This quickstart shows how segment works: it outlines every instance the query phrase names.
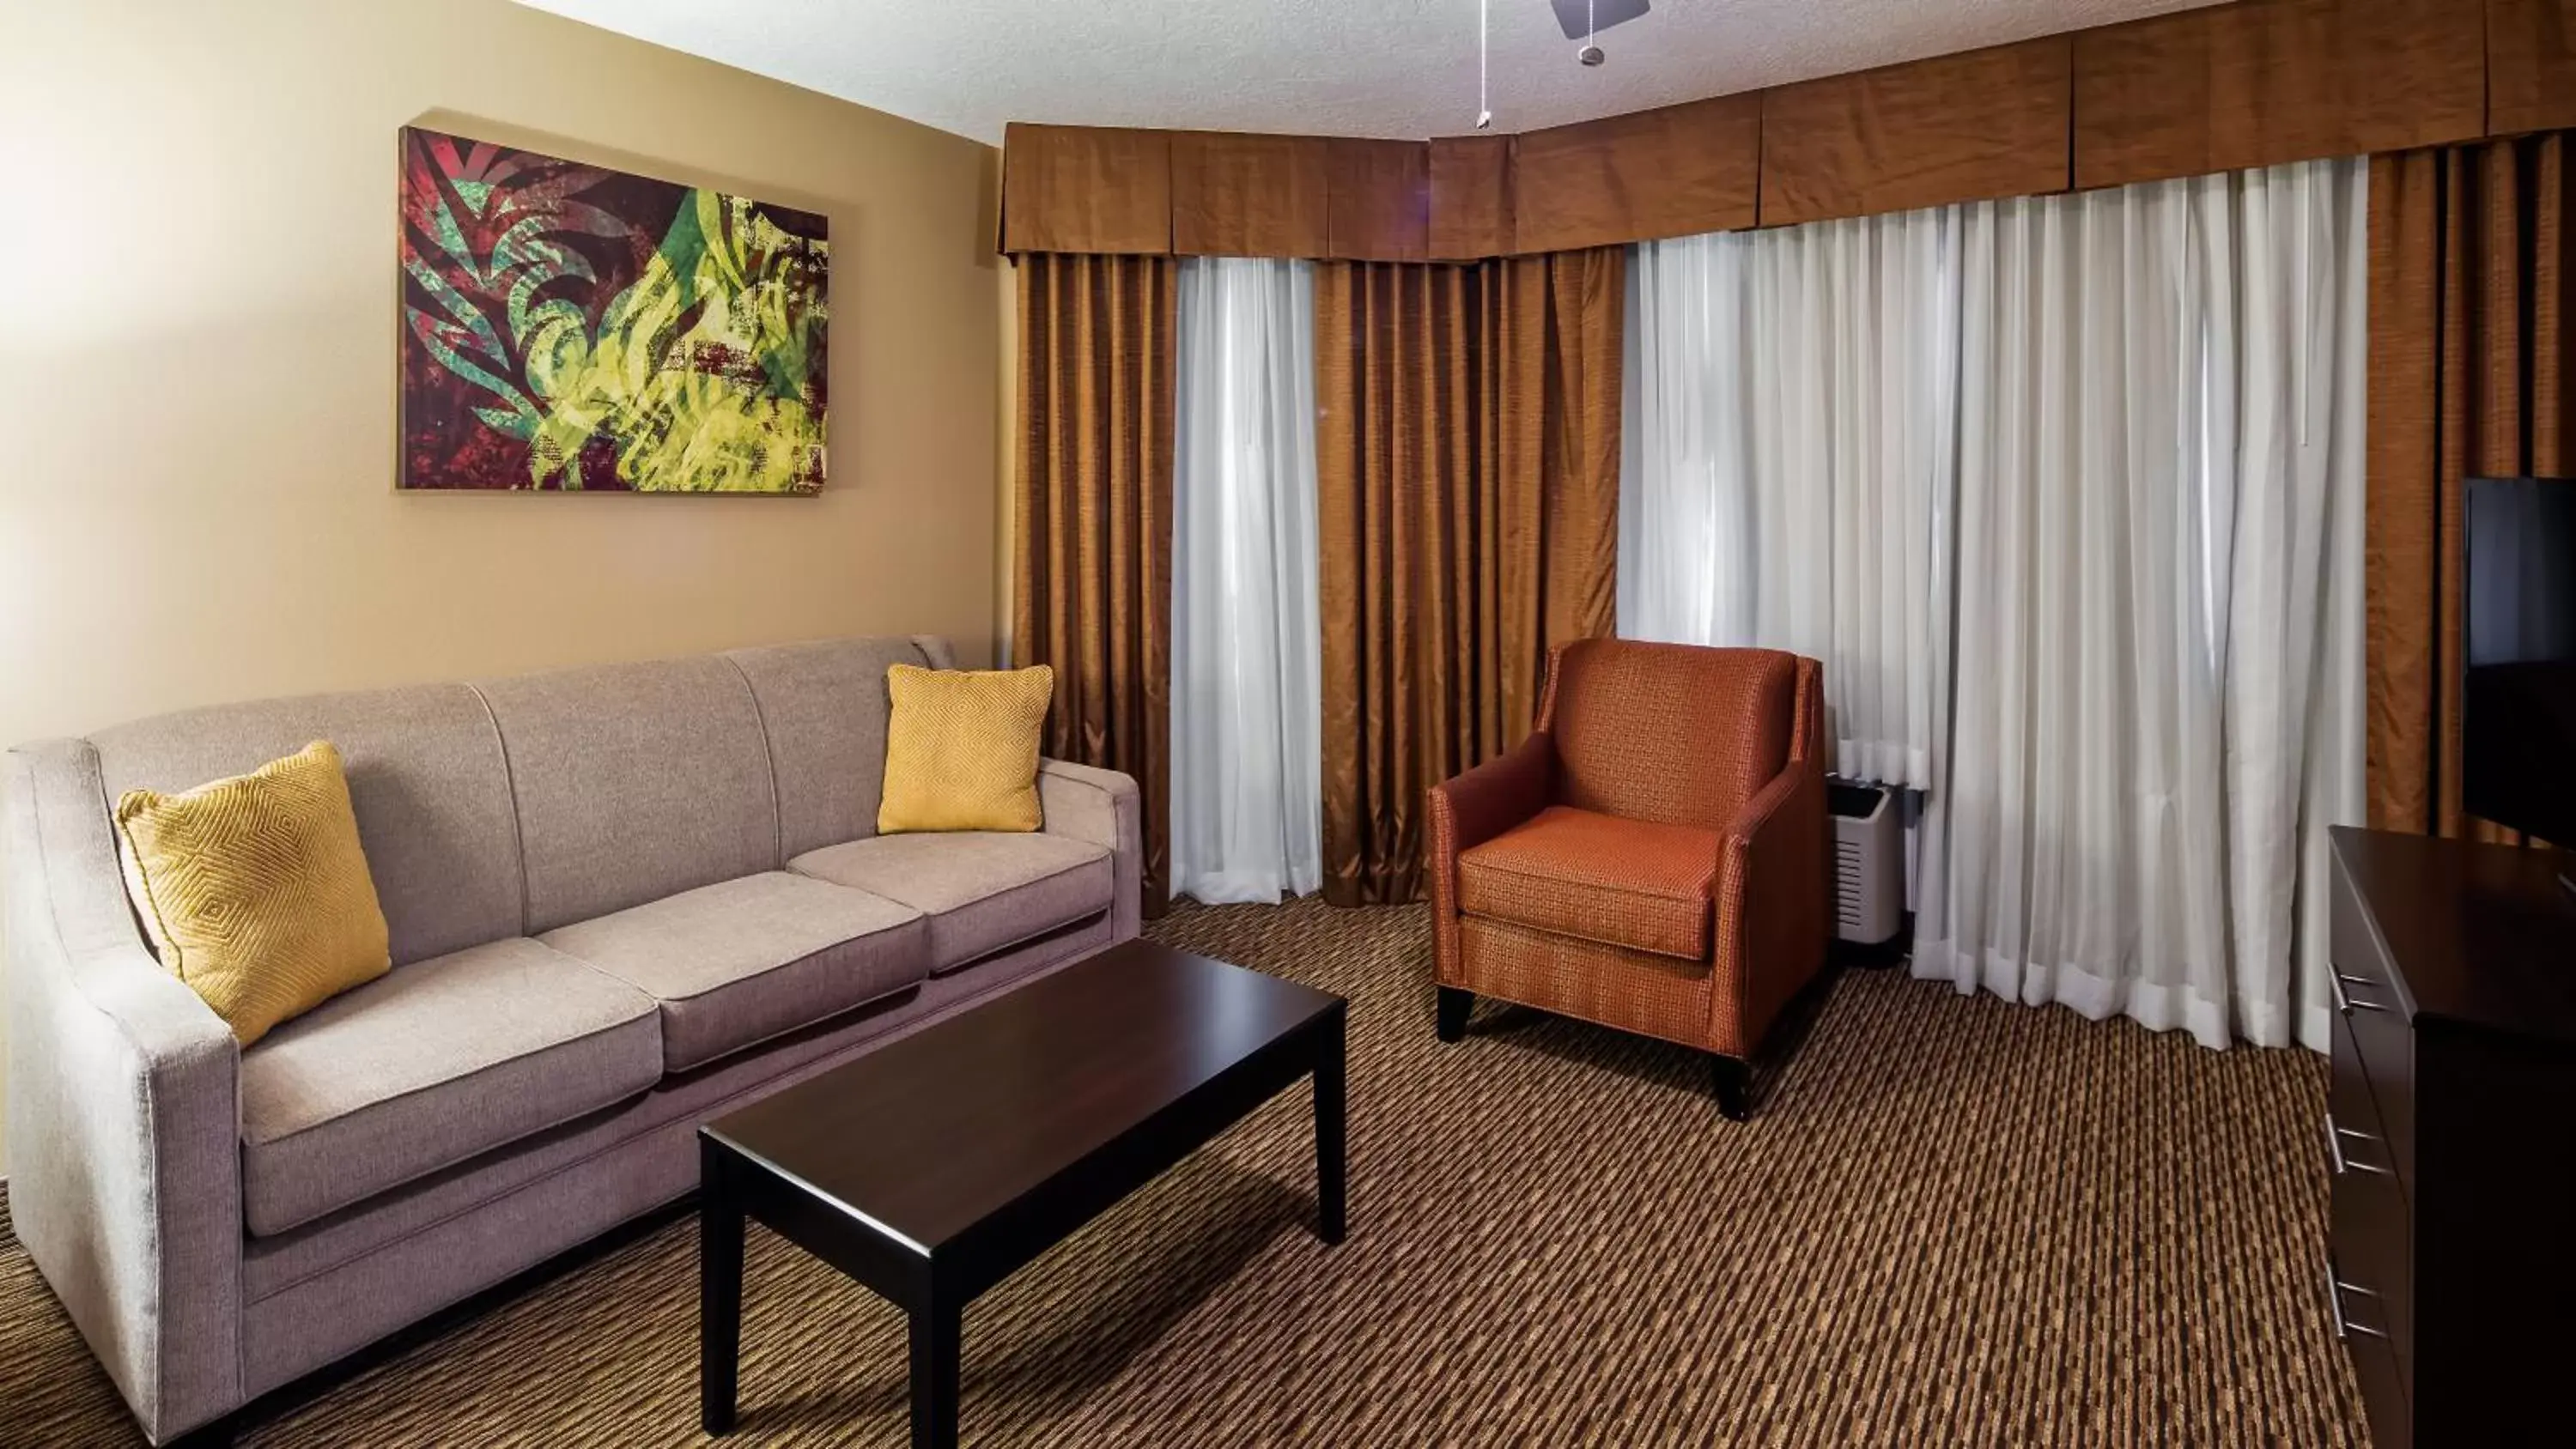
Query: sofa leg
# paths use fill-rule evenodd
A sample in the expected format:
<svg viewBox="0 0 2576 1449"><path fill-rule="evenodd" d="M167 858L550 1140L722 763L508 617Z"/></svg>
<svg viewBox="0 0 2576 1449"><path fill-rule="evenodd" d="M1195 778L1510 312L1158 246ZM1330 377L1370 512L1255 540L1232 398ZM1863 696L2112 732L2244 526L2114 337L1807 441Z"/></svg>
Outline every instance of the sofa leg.
<svg viewBox="0 0 2576 1449"><path fill-rule="evenodd" d="M1442 1042L1455 1043L1463 1039L1474 1000L1473 994L1465 989L1442 986L1437 988L1437 1036Z"/></svg>
<svg viewBox="0 0 2576 1449"><path fill-rule="evenodd" d="M1741 1122L1749 1118L1752 1105L1752 1069L1749 1063L1732 1057L1716 1056L1711 1059L1713 1089L1722 1116L1729 1120Z"/></svg>

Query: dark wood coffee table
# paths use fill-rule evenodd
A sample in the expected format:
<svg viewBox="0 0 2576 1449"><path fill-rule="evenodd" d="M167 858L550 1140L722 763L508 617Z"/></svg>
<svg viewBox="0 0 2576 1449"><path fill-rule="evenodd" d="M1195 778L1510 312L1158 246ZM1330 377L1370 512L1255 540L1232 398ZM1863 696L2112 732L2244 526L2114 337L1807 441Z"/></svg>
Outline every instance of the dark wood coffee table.
<svg viewBox="0 0 2576 1449"><path fill-rule="evenodd" d="M744 1219L755 1218L909 1313L912 1443L919 1449L957 1444L962 1309L972 1299L1303 1077L1313 1077L1320 1238L1335 1245L1345 1236L1345 1000L1235 966L1132 940L701 1127L702 1419L707 1433L723 1435L735 1425Z"/></svg>

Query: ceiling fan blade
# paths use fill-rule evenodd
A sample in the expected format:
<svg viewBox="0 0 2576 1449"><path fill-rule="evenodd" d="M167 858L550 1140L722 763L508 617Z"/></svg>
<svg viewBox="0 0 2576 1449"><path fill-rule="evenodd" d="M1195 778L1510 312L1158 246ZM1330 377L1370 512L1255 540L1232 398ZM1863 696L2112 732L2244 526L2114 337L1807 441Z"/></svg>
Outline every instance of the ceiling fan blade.
<svg viewBox="0 0 2576 1449"><path fill-rule="evenodd" d="M1646 15L1650 9L1649 0L1590 0L1590 27L1595 31L1606 31L1615 26ZM1550 0L1565 37L1570 40L1581 40L1587 33L1587 0Z"/></svg>

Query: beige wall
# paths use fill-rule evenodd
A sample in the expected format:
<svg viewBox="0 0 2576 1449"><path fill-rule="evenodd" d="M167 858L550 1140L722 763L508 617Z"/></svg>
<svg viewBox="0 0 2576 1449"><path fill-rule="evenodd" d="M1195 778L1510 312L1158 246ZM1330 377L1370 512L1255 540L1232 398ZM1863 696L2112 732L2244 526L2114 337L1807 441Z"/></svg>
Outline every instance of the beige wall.
<svg viewBox="0 0 2576 1449"><path fill-rule="evenodd" d="M495 0L83 0L6 6L0 27L0 394L0 746L195 703L687 652L761 641L868 632L944 632L970 663L990 657L996 623L997 278L990 252L992 151L971 141ZM830 485L817 500L403 495L394 492L397 128L415 121L827 212L834 249Z"/></svg>

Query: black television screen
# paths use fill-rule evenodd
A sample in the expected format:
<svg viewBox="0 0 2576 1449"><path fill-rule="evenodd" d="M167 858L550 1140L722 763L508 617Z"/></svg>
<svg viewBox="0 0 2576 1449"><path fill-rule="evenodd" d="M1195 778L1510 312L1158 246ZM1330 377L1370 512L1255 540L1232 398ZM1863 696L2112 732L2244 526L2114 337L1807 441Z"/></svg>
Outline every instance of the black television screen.
<svg viewBox="0 0 2576 1449"><path fill-rule="evenodd" d="M2472 479L2467 486L2464 575L2463 805L2467 812L2561 845L2576 845L2576 480Z"/></svg>

